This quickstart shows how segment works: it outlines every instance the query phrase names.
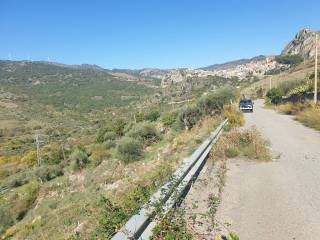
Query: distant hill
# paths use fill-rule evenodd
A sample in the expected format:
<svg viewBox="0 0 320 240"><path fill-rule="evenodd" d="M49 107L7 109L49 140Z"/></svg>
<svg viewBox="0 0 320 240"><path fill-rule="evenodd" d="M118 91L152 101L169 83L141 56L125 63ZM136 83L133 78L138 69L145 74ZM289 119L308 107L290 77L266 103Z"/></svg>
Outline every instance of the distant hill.
<svg viewBox="0 0 320 240"><path fill-rule="evenodd" d="M290 67L279 63L275 60L275 55L260 55L252 58L236 60L219 64L215 64L197 69L188 68L166 69L153 68L131 69L115 69L109 70L93 64L69 65L52 62L45 62L41 61L37 62L23 61L0 61L1 69L7 69L7 71L2 72L7 80L23 81L30 81L34 84L43 83L44 78L38 79L33 76L28 76L31 74L30 70L32 67L33 75L37 72L37 76L42 76L46 75L46 80L61 79L69 79L79 78L79 76L90 76L94 75L93 79L100 78L106 78L124 80L134 82L147 83L146 85L160 86L160 84L164 87L177 83L184 82L191 78L199 78L200 80L212 76L217 76L225 78L237 77L241 80L249 80L252 78L261 78L265 75L270 73L279 71L279 69L285 69ZM313 59L314 55L314 35L315 31L308 29L302 29L288 45L282 51L281 55L299 55L306 59ZM56 78L53 76L62 72L64 76ZM28 74L19 74L21 71ZM319 50L320 48L320 38L319 40ZM18 73L19 77L15 77ZM71 72L74 73L70 76ZM2 78L0 81L4 81Z"/></svg>
<svg viewBox="0 0 320 240"><path fill-rule="evenodd" d="M0 61L0 90L20 95L26 96L26 100L34 103L53 106L58 109L77 109L77 111L87 111L103 109L107 107L124 106L139 100L145 95L154 92L153 88L148 86L145 82L138 82L133 78L127 79L131 76L114 75L110 72L95 65L69 65L46 62L16 61Z"/></svg>
<svg viewBox="0 0 320 240"><path fill-rule="evenodd" d="M247 64L253 62L265 61L267 57L263 55L262 55L247 59L243 59L231 61L224 63L220 64L216 64L201 68L200 69L212 71L217 70L224 70L235 67L239 65Z"/></svg>

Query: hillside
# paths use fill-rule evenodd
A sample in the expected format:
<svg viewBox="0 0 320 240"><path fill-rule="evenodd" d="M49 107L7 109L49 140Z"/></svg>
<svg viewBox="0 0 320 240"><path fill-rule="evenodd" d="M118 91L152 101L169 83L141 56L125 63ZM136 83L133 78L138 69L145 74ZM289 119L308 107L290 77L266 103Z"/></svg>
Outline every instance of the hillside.
<svg viewBox="0 0 320 240"><path fill-rule="evenodd" d="M172 85L168 88L159 88L155 85L154 79L142 80L129 73L123 72L111 73L107 70L88 67L79 67L41 62L21 62L2 61L0 71L0 226L0 236L4 238L19 239L109 239L119 227L144 203L155 190L169 178L172 172L219 123L224 112L224 106L237 97L237 90L225 84L237 86L239 80L216 77L201 80L194 78Z"/></svg>
<svg viewBox="0 0 320 240"><path fill-rule="evenodd" d="M73 66L54 63L18 61L19 62L5 61L0 61L0 79L2 91L7 91L21 96L25 96L27 101L44 105L50 105L59 110L65 109L81 111L85 111L100 110L107 107L124 106L139 100L145 95L153 92L152 82L145 83L137 80L133 82L122 76L116 76L101 68L89 65Z"/></svg>
<svg viewBox="0 0 320 240"><path fill-rule="evenodd" d="M197 69L180 68L176 69L166 69L146 68L138 70L118 69L109 70L91 64L75 65L38 61L0 61L0 237L14 239L109 239L120 226L147 201L150 195L169 178L171 174L185 157L189 155L220 121L227 116L234 118L231 124L240 124L242 117L235 107L229 105L239 99L240 91L250 96L265 95L270 87L275 87L288 79L292 81L311 78L313 68L311 59L299 65L291 64L280 64L274 56L259 56L251 59L244 59Z"/></svg>

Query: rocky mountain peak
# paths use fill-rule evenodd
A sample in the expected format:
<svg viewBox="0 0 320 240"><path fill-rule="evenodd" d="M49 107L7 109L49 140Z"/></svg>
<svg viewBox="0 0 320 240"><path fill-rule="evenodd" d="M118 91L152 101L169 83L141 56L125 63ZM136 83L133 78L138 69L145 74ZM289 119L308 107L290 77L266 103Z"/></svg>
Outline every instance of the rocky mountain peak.
<svg viewBox="0 0 320 240"><path fill-rule="evenodd" d="M308 28L304 28L296 34L295 38L291 41L288 44L284 49L281 54L284 55L292 55L297 54L301 56L305 59L313 59L315 54L315 35L317 32L312 30ZM320 46L320 41L319 39L318 46Z"/></svg>

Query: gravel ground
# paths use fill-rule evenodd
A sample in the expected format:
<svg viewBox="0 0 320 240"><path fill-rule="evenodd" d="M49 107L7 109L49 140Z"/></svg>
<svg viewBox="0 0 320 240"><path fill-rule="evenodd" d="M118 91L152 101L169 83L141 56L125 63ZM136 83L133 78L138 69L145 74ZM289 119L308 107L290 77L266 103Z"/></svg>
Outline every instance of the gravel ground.
<svg viewBox="0 0 320 240"><path fill-rule="evenodd" d="M259 100L255 102L255 112L245 114L246 120L246 127L256 126L266 139L270 140L272 153L275 157L273 161L262 163L238 160L229 161L226 183L222 196L222 202L218 209L216 217L220 222L231 224L229 228L237 233L241 240L264 240L279 239L283 240L292 239L306 239L311 240L320 238L320 133L304 126L292 119L292 117L280 114L272 110L263 108L263 101Z"/></svg>

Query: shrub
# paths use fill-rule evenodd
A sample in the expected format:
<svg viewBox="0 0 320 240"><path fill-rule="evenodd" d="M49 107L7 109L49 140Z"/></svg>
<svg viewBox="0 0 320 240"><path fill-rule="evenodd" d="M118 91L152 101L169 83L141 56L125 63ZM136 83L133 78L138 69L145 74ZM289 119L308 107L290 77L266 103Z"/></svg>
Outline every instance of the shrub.
<svg viewBox="0 0 320 240"><path fill-rule="evenodd" d="M28 153L24 155L21 159L21 163L26 163L24 164L32 165L36 163L37 162L36 151L34 150L30 150L32 151L26 152Z"/></svg>
<svg viewBox="0 0 320 240"><path fill-rule="evenodd" d="M124 162L128 162L140 159L142 157L143 153L143 147L141 143L137 140L133 138L127 137L123 137L119 142L117 147L117 151L118 155Z"/></svg>
<svg viewBox="0 0 320 240"><path fill-rule="evenodd" d="M86 152L80 149L76 149L70 156L71 164L72 169L75 170L79 170L83 168L87 165L88 161L88 156Z"/></svg>
<svg viewBox="0 0 320 240"><path fill-rule="evenodd" d="M63 168L59 165L54 165L52 166L42 166L37 169L35 173L36 176L42 180L40 181L46 182L44 181L49 181L59 176L62 176L63 174Z"/></svg>
<svg viewBox="0 0 320 240"><path fill-rule="evenodd" d="M3 213L10 216L6 217L8 217L15 220L21 220L25 215L32 205L36 199L38 195L39 188L39 184L35 181L31 182L30 182L7 193L6 192L6 197L1 199L0 204L0 209L6 209L8 210Z"/></svg>
<svg viewBox="0 0 320 240"><path fill-rule="evenodd" d="M115 147L116 145L115 141L109 140L108 140L104 142L105 149L107 149L107 150Z"/></svg>
<svg viewBox="0 0 320 240"><path fill-rule="evenodd" d="M275 59L278 63L282 64L297 65L303 62L303 58L299 55L295 54L296 55L284 55L276 56Z"/></svg>
<svg viewBox="0 0 320 240"><path fill-rule="evenodd" d="M145 115L145 119L146 121L150 121L154 122L152 121L157 121L160 116L160 114L158 110L153 110L151 111L146 114Z"/></svg>
<svg viewBox="0 0 320 240"><path fill-rule="evenodd" d="M226 157L231 158L237 157L239 155L239 151L238 149L234 147L229 147L231 148L227 148L225 151L225 153Z"/></svg>
<svg viewBox="0 0 320 240"><path fill-rule="evenodd" d="M4 187L13 188L21 186L27 183L31 180L32 176L33 175L29 172L19 172L17 173L12 175L8 177L4 180L1 183L1 187Z"/></svg>
<svg viewBox="0 0 320 240"><path fill-rule="evenodd" d="M136 123L144 121L145 117L145 114L143 112L139 112L134 114L135 120L135 122L138 122Z"/></svg>
<svg viewBox="0 0 320 240"><path fill-rule="evenodd" d="M310 85L310 87L312 87L311 84L312 85L310 81L306 79L298 79L300 80L296 80L284 81L279 84L278 87L282 92L283 90L283 95L287 95L289 91L291 91L293 89L302 85Z"/></svg>
<svg viewBox="0 0 320 240"><path fill-rule="evenodd" d="M313 88L314 87L310 85L312 84L306 83L301 85L300 85L294 88L287 92L287 96L298 95L305 93L312 90Z"/></svg>
<svg viewBox="0 0 320 240"><path fill-rule="evenodd" d="M64 158L64 151L60 145L56 143L53 143L48 147L42 155L43 162L44 162L48 164L59 164Z"/></svg>
<svg viewBox="0 0 320 240"><path fill-rule="evenodd" d="M107 198L102 197L99 203L99 207L101 208L102 212L101 218L99 222L99 226L94 234L93 233L92 239L110 239L119 228L124 224L126 220L140 208L142 204L146 203L150 197L152 187L148 186L144 186L138 185L137 187L130 189L127 193L125 197L120 200L119 199L115 202Z"/></svg>
<svg viewBox="0 0 320 240"><path fill-rule="evenodd" d="M245 121L242 111L241 113L238 108L232 105L229 105L224 108L224 113L223 115L228 119L228 123L230 127L231 128L241 126L243 126Z"/></svg>
<svg viewBox="0 0 320 240"><path fill-rule="evenodd" d="M179 128L188 130L192 128L200 119L202 115L200 110L198 107L194 106L193 107L189 106L182 110L178 116L178 122Z"/></svg>
<svg viewBox="0 0 320 240"><path fill-rule="evenodd" d="M118 136L123 136L124 132L124 129L127 123L127 121L123 119L118 119L115 121L114 130Z"/></svg>
<svg viewBox="0 0 320 240"><path fill-rule="evenodd" d="M109 121L107 122L105 127L99 130L99 132L96 141L99 143L101 143L107 140L110 140L108 137L114 138L112 140L113 140L118 136L122 136L124 133L124 129L126 125L126 123L124 119L120 118L116 119L112 120L114 121Z"/></svg>
<svg viewBox="0 0 320 240"><path fill-rule="evenodd" d="M221 112L223 108L223 106L236 98L236 90L231 87L227 86L219 89L216 92L210 93L208 95L201 97L198 103L198 105L202 111L206 114L210 114L210 115Z"/></svg>
<svg viewBox="0 0 320 240"><path fill-rule="evenodd" d="M149 144L155 141L159 140L159 134L155 127L152 123L148 122L142 122L133 126L131 130L125 135L127 136L136 139L148 145Z"/></svg>
<svg viewBox="0 0 320 240"><path fill-rule="evenodd" d="M221 159L230 157L243 156L247 157L248 159L257 160L267 161L271 159L270 152L267 141L261 137L261 134L254 128L241 131L234 130L229 132L225 132L220 138L214 150L214 154L212 155L214 159Z"/></svg>
<svg viewBox="0 0 320 240"><path fill-rule="evenodd" d="M0 212L0 234L1 234L8 228L12 225L13 225L15 220L12 214L8 208L9 207L2 207L1 205Z"/></svg>
<svg viewBox="0 0 320 240"><path fill-rule="evenodd" d="M164 124L162 125L169 127L173 126L173 125L176 121L177 117L177 113L166 113L161 117L160 121Z"/></svg>
<svg viewBox="0 0 320 240"><path fill-rule="evenodd" d="M105 133L103 137L103 142L111 140L111 141L116 139L117 135L116 133L112 131L109 131Z"/></svg>
<svg viewBox="0 0 320 240"><path fill-rule="evenodd" d="M275 104L279 104L282 100L282 96L284 96L284 91L282 89L278 88L274 88L270 89L267 93L267 97L270 99L271 103Z"/></svg>
<svg viewBox="0 0 320 240"><path fill-rule="evenodd" d="M110 156L110 155L107 150L105 143L103 144L94 144L91 150L91 154L89 158L90 162L95 166L97 166L106 158Z"/></svg>

